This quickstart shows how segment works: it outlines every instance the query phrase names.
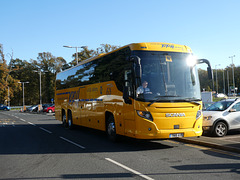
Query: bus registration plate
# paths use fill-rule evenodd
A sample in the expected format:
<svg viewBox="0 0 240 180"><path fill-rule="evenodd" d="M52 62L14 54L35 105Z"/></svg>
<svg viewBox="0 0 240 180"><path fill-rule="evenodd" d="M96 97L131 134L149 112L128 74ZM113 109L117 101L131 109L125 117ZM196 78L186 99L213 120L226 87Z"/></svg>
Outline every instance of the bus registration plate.
<svg viewBox="0 0 240 180"><path fill-rule="evenodd" d="M185 135L182 133L173 133L175 134L170 134L169 137L172 138L176 138L183 137Z"/></svg>

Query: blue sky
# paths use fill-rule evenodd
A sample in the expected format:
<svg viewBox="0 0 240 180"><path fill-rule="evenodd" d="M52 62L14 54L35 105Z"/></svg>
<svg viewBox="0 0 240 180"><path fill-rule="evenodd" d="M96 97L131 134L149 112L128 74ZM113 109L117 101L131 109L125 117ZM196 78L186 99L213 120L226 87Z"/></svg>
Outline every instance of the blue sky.
<svg viewBox="0 0 240 180"><path fill-rule="evenodd" d="M43 52L50 52L57 57L62 57L69 62L72 60L72 54L75 53L75 49L63 48L63 45L76 46L87 46L91 49L95 49L102 44L108 44L124 46L131 43L140 42L166 42L186 45L191 47L195 55L199 58L205 58L209 60L213 68L220 64L217 68L224 68L232 63L229 56L235 55L234 62L235 66L240 66L240 0L135 0L41 0L37 1L33 0L0 0L0 42L3 46L6 59L9 60L8 53L14 53L14 58L19 58L24 60L37 59L38 53Z"/></svg>

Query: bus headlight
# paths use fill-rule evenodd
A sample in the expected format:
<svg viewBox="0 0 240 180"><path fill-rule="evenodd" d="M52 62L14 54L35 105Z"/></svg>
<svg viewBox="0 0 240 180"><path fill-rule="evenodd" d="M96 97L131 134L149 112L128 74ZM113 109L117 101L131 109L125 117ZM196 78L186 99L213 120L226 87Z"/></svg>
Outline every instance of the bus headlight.
<svg viewBox="0 0 240 180"><path fill-rule="evenodd" d="M138 111L137 109L137 113L140 117L153 121L153 119L151 113L147 111Z"/></svg>
<svg viewBox="0 0 240 180"><path fill-rule="evenodd" d="M200 118L202 114L202 110L199 110L196 115L196 120Z"/></svg>

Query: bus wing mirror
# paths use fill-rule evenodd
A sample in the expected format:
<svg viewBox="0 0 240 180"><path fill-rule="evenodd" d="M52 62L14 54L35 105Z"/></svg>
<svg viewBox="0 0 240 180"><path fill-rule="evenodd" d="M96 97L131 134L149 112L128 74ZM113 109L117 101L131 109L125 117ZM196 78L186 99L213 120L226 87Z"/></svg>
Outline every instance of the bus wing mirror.
<svg viewBox="0 0 240 180"><path fill-rule="evenodd" d="M197 64L201 64L204 63L208 65L207 69L208 73L208 78L212 80L213 79L213 75L212 70L210 63L207 59L198 59L197 62Z"/></svg>
<svg viewBox="0 0 240 180"><path fill-rule="evenodd" d="M126 86L124 86L123 91L123 98L125 103L128 104L132 104L132 102L129 98L129 95L130 87Z"/></svg>
<svg viewBox="0 0 240 180"><path fill-rule="evenodd" d="M130 58L128 58L128 60L134 63L134 73L136 78L141 78L142 74L141 60L140 57L133 55L135 56L130 56Z"/></svg>
<svg viewBox="0 0 240 180"><path fill-rule="evenodd" d="M208 78L212 80L213 78L212 70L211 67L209 67L207 68L208 74Z"/></svg>

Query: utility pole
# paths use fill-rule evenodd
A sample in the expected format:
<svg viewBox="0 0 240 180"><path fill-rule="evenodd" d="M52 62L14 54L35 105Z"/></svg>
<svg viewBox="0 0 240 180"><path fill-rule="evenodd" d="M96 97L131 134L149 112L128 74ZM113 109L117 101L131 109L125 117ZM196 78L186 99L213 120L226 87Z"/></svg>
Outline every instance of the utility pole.
<svg viewBox="0 0 240 180"><path fill-rule="evenodd" d="M218 95L218 85L217 72L217 66L220 66L220 64L216 65L215 64L216 74L216 92Z"/></svg>
<svg viewBox="0 0 240 180"><path fill-rule="evenodd" d="M26 82L17 82L20 83L23 85L23 111L27 110L26 109L25 107L24 94L24 84L26 83L30 83L28 81Z"/></svg>
<svg viewBox="0 0 240 180"><path fill-rule="evenodd" d="M71 48L76 48L76 61L78 65L78 48L83 48L84 49L88 47L86 46L76 47L68 46L64 46L62 47Z"/></svg>
<svg viewBox="0 0 240 180"><path fill-rule="evenodd" d="M223 70L223 84L224 90L224 94L226 94L225 85L225 81L224 68Z"/></svg>
<svg viewBox="0 0 240 180"><path fill-rule="evenodd" d="M232 63L232 68L233 80L233 84L234 92L233 90L234 94L233 94L235 97L235 84L234 73L234 69L233 58L236 56L234 55L229 57L230 59L231 57Z"/></svg>

